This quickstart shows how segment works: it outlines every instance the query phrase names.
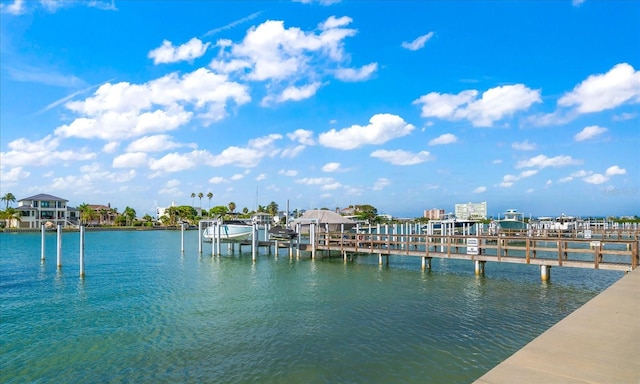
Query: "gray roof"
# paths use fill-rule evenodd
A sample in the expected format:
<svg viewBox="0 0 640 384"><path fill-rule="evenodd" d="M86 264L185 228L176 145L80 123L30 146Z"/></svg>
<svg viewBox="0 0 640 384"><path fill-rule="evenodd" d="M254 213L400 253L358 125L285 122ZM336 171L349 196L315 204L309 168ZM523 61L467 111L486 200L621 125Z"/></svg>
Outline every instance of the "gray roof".
<svg viewBox="0 0 640 384"><path fill-rule="evenodd" d="M314 219L318 221L318 223L325 224L325 223L332 224L355 224L354 221L342 216L339 214L329 210L308 210L300 217L294 221L303 221L311 219Z"/></svg>
<svg viewBox="0 0 640 384"><path fill-rule="evenodd" d="M48 194L38 194L33 196L18 200L19 201L31 200L36 201L61 201L68 202L68 200L50 195Z"/></svg>

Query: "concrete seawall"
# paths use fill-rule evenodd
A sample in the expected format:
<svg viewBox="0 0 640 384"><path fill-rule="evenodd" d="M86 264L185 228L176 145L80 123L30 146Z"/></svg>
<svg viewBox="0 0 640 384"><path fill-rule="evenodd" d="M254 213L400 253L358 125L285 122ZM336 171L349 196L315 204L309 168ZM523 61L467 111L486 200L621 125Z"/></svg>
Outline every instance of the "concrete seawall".
<svg viewBox="0 0 640 384"><path fill-rule="evenodd" d="M624 276L610 287L562 320L507 359L478 379L476 384L515 383L640 383L640 267Z"/></svg>

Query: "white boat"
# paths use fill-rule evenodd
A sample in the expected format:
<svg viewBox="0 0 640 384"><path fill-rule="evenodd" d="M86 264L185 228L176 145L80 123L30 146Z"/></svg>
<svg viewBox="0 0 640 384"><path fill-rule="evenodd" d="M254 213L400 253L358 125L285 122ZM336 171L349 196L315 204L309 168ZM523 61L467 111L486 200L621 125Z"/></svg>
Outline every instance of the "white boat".
<svg viewBox="0 0 640 384"><path fill-rule="evenodd" d="M504 232L521 232L527 230L527 223L523 220L524 215L514 209L510 209L503 214L505 218L497 220L497 224L499 227L499 231Z"/></svg>
<svg viewBox="0 0 640 384"><path fill-rule="evenodd" d="M253 226L242 221L237 220L235 221L225 221L209 226L203 230L203 236L206 238L216 240L219 234L221 240L232 241L238 241L245 240L251 237L253 232Z"/></svg>
<svg viewBox="0 0 640 384"><path fill-rule="evenodd" d="M577 218L573 216L569 216L564 214L559 215L561 216L556 217L550 229L556 231L564 232L577 230Z"/></svg>

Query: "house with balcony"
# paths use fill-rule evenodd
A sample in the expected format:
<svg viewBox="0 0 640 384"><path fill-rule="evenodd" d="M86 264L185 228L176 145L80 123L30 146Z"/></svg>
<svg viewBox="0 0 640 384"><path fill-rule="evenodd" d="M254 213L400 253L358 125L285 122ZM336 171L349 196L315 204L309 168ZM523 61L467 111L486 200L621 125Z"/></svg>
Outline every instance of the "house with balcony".
<svg viewBox="0 0 640 384"><path fill-rule="evenodd" d="M20 213L20 221L19 226L22 228L40 228L42 224L50 227L73 225L69 220L69 211L67 206L68 200L47 194L39 194L18 200L18 207L16 208Z"/></svg>

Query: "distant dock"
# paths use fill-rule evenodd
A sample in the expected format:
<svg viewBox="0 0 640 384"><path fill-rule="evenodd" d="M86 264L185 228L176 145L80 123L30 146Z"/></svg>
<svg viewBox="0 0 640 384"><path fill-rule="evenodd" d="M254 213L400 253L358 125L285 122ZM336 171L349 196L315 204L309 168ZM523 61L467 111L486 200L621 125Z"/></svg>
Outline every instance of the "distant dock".
<svg viewBox="0 0 640 384"><path fill-rule="evenodd" d="M540 265L542 280L549 280L551 267L569 267L624 271L628 272L634 270L639 264L639 230L625 230L623 231L597 231L558 233L553 235L503 234L488 235L484 234L451 235L404 233L346 232L342 231L336 232L316 231L312 237L312 252L326 253L339 252L346 260L349 254L378 255L380 265L388 262L391 255L422 257L422 269L431 269L431 258L461 259L475 262L475 273L479 275L484 274L485 263L489 261Z"/></svg>

